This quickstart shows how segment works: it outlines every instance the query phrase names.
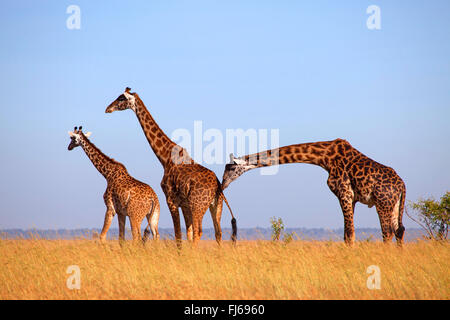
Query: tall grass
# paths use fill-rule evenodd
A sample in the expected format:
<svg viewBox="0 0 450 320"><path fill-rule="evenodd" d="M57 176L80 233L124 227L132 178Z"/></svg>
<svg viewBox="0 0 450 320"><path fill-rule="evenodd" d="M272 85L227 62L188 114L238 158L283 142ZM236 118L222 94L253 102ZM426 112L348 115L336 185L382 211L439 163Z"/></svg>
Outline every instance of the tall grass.
<svg viewBox="0 0 450 320"><path fill-rule="evenodd" d="M122 247L115 241L108 241L104 246L93 240L0 240L0 299L446 299L450 299L449 244L423 241L405 244L401 249L393 245L385 245L380 242L357 242L353 248L346 247L343 243L316 241L293 241L287 244L264 241L240 241L236 248L226 241L220 249L214 241L201 241L198 248L192 248L185 242L182 251L177 250L173 241L148 242L145 247L127 244ZM67 289L66 282L69 275L66 271L69 265L78 265L81 271L81 289L73 290ZM365 272L370 265L377 265L381 272L381 289L369 290L366 283L370 274Z"/></svg>

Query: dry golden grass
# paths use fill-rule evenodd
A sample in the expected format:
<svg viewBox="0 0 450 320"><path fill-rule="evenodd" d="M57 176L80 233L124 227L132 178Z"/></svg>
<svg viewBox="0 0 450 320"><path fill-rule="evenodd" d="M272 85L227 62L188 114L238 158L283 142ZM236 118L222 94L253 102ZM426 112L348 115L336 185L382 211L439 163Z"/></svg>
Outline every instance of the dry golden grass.
<svg viewBox="0 0 450 320"><path fill-rule="evenodd" d="M450 252L448 243L441 244L432 242L407 243L401 250L394 245L386 246L379 242L358 242L354 248L348 248L341 242L314 242L294 241L286 245L267 241L240 241L236 248L226 241L220 249L214 241L202 241L197 249L191 248L185 242L182 250L178 252L173 241L148 242L145 248L128 244L121 248L117 241L109 241L104 246L93 240L0 240L0 299L450 299L450 281L449 270ZM78 265L81 270L81 290L69 290L65 284L69 275L65 271L69 265ZM369 265L378 265L381 271L381 290L368 290L366 283L368 276L366 270Z"/></svg>

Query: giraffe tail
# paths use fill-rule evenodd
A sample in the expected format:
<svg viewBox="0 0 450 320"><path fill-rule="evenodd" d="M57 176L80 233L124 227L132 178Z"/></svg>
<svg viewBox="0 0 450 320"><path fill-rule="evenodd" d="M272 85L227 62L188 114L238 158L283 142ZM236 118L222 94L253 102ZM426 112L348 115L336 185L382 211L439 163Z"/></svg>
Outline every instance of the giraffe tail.
<svg viewBox="0 0 450 320"><path fill-rule="evenodd" d="M150 233L151 224L151 220L149 218L148 220L148 224L144 232L142 239L143 243L144 243L148 240ZM155 203L152 199L152 207L149 213L150 215L151 216L153 212L154 211L156 206L155 207Z"/></svg>
<svg viewBox="0 0 450 320"><path fill-rule="evenodd" d="M222 196L232 216L231 224L232 226L232 234L231 239L233 243L235 243L237 239L237 222L233 214L230 206L226 198L223 194L223 192L222 191Z"/></svg>
<svg viewBox="0 0 450 320"><path fill-rule="evenodd" d="M236 243L237 239L237 222L234 216L231 208L224 194L223 195L223 190L220 181L216 178L217 179L218 187L217 191L218 193L218 201L220 201L220 197L222 197L226 204L229 210L232 217L231 224L232 228L232 232L231 239L233 243Z"/></svg>
<svg viewBox="0 0 450 320"><path fill-rule="evenodd" d="M402 219L404 208L405 202L406 188L404 185L400 197L400 203L398 215L398 227L395 231L395 235L398 242L401 244L402 241L404 236L405 228L402 223Z"/></svg>

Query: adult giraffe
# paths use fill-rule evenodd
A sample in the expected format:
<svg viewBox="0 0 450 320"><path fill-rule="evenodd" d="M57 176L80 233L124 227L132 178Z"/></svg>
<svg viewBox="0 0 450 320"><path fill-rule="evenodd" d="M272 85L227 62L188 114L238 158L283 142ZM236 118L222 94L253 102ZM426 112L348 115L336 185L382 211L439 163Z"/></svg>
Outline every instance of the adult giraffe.
<svg viewBox="0 0 450 320"><path fill-rule="evenodd" d="M186 150L172 141L157 124L142 101L137 93L130 93L131 89L127 87L124 92L106 108L105 113L130 109L134 111L138 119L146 137L151 147L164 169L164 175L160 185L166 197L166 201L172 216L174 227L176 242L180 248L182 238L179 213L179 208L181 208L185 219L187 238L195 244L200 240L202 233L202 220L206 210L210 209L215 230L216 241L220 244L222 235L220 223L224 199L232 216L232 241L235 242L237 234L236 220L222 191L221 184L215 174L210 170L193 161Z"/></svg>
<svg viewBox="0 0 450 320"><path fill-rule="evenodd" d="M236 158L231 154L231 163L226 165L223 176L222 187L224 189L246 171L260 167L291 163L307 163L320 166L329 173L327 183L330 189L338 197L344 217L344 239L346 243L352 245L355 239L353 216L356 202L360 202L371 207L375 205L379 216L384 242L391 241L394 233L399 246L403 241L405 228L402 224L402 216L404 208L406 187L403 181L392 168L383 165L369 158L354 148L347 140L337 139L332 141L297 144Z"/></svg>

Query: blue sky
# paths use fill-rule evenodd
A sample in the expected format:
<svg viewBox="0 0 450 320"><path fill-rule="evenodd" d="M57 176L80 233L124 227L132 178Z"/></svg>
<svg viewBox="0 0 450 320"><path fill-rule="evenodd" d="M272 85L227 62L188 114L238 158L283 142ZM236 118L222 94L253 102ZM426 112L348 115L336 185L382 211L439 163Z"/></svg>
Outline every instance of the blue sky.
<svg viewBox="0 0 450 320"><path fill-rule="evenodd" d="M193 130L194 120L201 120L204 128L229 129L279 129L281 145L343 138L372 159L394 168L406 183L408 201L430 196L438 198L449 189L450 173L449 123L450 115L450 1L440 1L79 1L13 1L0 3L0 94L0 151L0 228L78 228L102 226L105 209L102 196L107 184L81 150L67 151L68 132L77 124L92 132L91 140L105 153L123 163L134 177L151 185L157 193L162 204L160 227L173 227L160 185L163 170L146 141L132 111L104 115L105 107L128 86L139 94L160 126L169 134L180 128ZM225 192L241 227L268 227L270 216L282 217L287 227L343 228L343 220L338 201L326 185L327 173L319 167L299 164L283 166L275 176L261 176L258 170L248 172L232 184ZM379 227L376 210L357 204L355 216L355 227ZM81 8L81 30L66 29L66 8L73 3ZM368 30L366 8L373 4L381 8L381 30ZM221 179L224 165L209 166ZM224 209L222 225L229 228L229 214ZM204 219L204 228L213 226L208 212ZM405 217L405 226L417 226Z"/></svg>

